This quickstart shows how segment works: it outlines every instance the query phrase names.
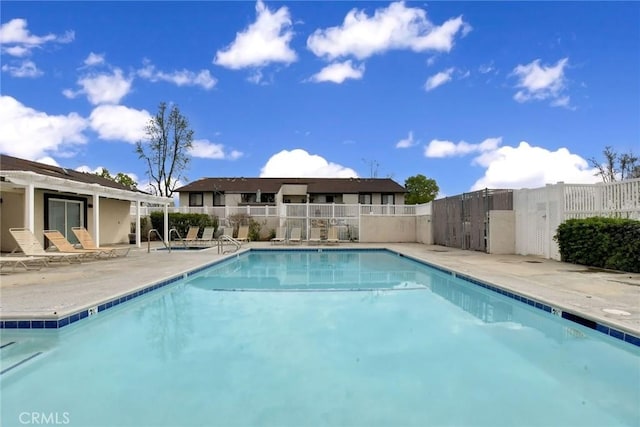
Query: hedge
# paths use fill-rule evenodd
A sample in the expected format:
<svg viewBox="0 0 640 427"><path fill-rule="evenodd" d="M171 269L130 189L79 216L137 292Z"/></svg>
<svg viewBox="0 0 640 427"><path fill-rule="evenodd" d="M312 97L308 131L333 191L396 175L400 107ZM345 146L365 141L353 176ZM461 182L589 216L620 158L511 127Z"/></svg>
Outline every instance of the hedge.
<svg viewBox="0 0 640 427"><path fill-rule="evenodd" d="M640 221L624 219L597 217L582 219L571 219L564 222L558 227L554 240L558 242L562 261L596 267L632 272L640 272Z"/></svg>
<svg viewBox="0 0 640 427"><path fill-rule="evenodd" d="M218 217L205 214L183 213L168 213L169 229L175 228L182 237L186 236L189 226L199 226L201 235L203 227L213 226L216 230L218 227ZM159 211L155 211L150 214L152 227L160 231L164 230L164 213Z"/></svg>

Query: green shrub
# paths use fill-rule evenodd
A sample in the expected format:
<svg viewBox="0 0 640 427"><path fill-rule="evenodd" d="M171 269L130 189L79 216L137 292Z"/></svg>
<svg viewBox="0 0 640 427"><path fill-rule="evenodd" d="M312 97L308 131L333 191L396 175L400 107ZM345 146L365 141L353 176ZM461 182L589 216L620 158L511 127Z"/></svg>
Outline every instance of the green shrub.
<svg viewBox="0 0 640 427"><path fill-rule="evenodd" d="M260 223L252 219L249 222L249 229L248 236L251 242L252 241L259 241L261 238L260 233L261 227Z"/></svg>
<svg viewBox="0 0 640 427"><path fill-rule="evenodd" d="M203 227L213 226L217 229L219 222L217 217L205 214L185 213L168 213L169 229L175 228L182 237L186 236L189 226L199 226L201 235ZM158 230L162 235L164 228L164 212L156 211L150 214L152 227Z"/></svg>
<svg viewBox="0 0 640 427"><path fill-rule="evenodd" d="M558 242L561 257L562 261L591 266L633 272L640 272L640 221L625 219L597 217L582 219L571 219L564 222L558 227L554 240Z"/></svg>

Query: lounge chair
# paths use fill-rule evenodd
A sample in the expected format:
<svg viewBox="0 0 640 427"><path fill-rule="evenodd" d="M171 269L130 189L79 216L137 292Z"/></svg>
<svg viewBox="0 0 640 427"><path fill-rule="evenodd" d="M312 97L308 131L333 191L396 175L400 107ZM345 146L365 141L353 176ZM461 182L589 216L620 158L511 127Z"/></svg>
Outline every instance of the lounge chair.
<svg viewBox="0 0 640 427"><path fill-rule="evenodd" d="M211 245L213 241L215 229L214 227L205 227L203 231L202 236L196 240L197 243L203 245Z"/></svg>
<svg viewBox="0 0 640 427"><path fill-rule="evenodd" d="M233 237L233 227L222 227L222 234L220 235L225 235L231 237Z"/></svg>
<svg viewBox="0 0 640 427"><path fill-rule="evenodd" d="M296 243L300 244L301 242L301 228L297 227L295 227L291 229L290 235L288 239L288 242L292 243Z"/></svg>
<svg viewBox="0 0 640 427"><path fill-rule="evenodd" d="M60 253L66 253L77 254L84 257L88 257L97 258L102 255L107 253L103 251L98 249L81 249L77 248L66 239L64 235L57 230L45 230L43 233L48 240L53 244Z"/></svg>
<svg viewBox="0 0 640 427"><path fill-rule="evenodd" d="M308 242L309 244L314 243L320 244L322 242L321 235L321 228L317 227L312 227L310 231L310 236L309 234Z"/></svg>
<svg viewBox="0 0 640 427"><path fill-rule="evenodd" d="M21 267L27 270L40 270L42 267L47 265L47 260L45 257L23 256L2 256L0 259L0 271L6 267L11 267L13 272L17 267Z"/></svg>
<svg viewBox="0 0 640 427"><path fill-rule="evenodd" d="M248 237L249 231L249 226L240 226L238 230L238 235L236 239L237 240L241 242L249 242L249 235Z"/></svg>
<svg viewBox="0 0 640 427"><path fill-rule="evenodd" d="M13 238L14 238L20 249L26 256L43 257L47 259L47 261L62 260L69 262L75 261L80 263L81 259L81 254L75 253L48 252L44 250L41 244L30 230L25 228L10 228L10 232Z"/></svg>
<svg viewBox="0 0 640 427"><path fill-rule="evenodd" d="M276 230L276 236L270 240L272 244L283 243L286 241L286 227L278 227Z"/></svg>
<svg viewBox="0 0 640 427"><path fill-rule="evenodd" d="M72 231L78 240L83 249L92 250L99 250L109 256L116 257L119 255L122 256L126 256L129 252L130 248L129 246L115 247L106 246L102 247L98 247L95 243L90 233L83 227L72 227Z"/></svg>
<svg viewBox="0 0 640 427"><path fill-rule="evenodd" d="M187 233L186 237L182 238L185 243L193 243L197 241L198 239L199 227L197 226L190 226Z"/></svg>
<svg viewBox="0 0 640 427"><path fill-rule="evenodd" d="M328 234L326 242L328 244L339 244L338 232L338 228L334 226L333 226L329 228Z"/></svg>

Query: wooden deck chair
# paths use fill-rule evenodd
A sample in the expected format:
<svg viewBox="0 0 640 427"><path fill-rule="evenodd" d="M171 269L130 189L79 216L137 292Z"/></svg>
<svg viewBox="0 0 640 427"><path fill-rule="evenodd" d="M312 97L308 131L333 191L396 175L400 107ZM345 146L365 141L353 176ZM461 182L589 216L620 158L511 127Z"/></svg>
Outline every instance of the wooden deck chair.
<svg viewBox="0 0 640 427"><path fill-rule="evenodd" d="M47 260L45 257L23 256L0 256L0 271L6 267L11 267L13 273L17 267L21 267L27 270L40 270L42 267L47 265Z"/></svg>
<svg viewBox="0 0 640 427"><path fill-rule="evenodd" d="M295 227L291 229L290 235L287 242L300 244L301 242L301 228L299 227Z"/></svg>
<svg viewBox="0 0 640 427"><path fill-rule="evenodd" d="M334 226L333 226L331 227L330 227L328 232L327 241L326 239L327 244L339 244L338 232L338 228Z"/></svg>
<svg viewBox="0 0 640 427"><path fill-rule="evenodd" d="M308 243L310 244L314 243L319 244L322 242L321 237L321 228L317 227L312 227L310 230L310 234L308 239Z"/></svg>
<svg viewBox="0 0 640 427"><path fill-rule="evenodd" d="M47 259L47 261L62 260L69 262L69 263L74 261L79 262L81 261L81 254L75 253L48 252L44 250L41 244L30 230L25 228L9 228L10 233L17 243L19 248L26 256L43 257Z"/></svg>
<svg viewBox="0 0 640 427"><path fill-rule="evenodd" d="M106 253L98 249L97 250L87 249L81 249L77 248L73 245L66 239L64 235L57 230L44 230L44 235L56 248L60 253L66 253L77 254L86 258L93 258L97 259L101 255Z"/></svg>
<svg viewBox="0 0 640 427"><path fill-rule="evenodd" d="M237 240L241 242L249 242L249 235L248 237L249 231L249 226L240 226L238 230L238 235L236 239Z"/></svg>
<svg viewBox="0 0 640 427"><path fill-rule="evenodd" d="M199 226L189 226L189 228L187 234L183 239L183 241L188 242L186 243L195 242L198 238Z"/></svg>
<svg viewBox="0 0 640 427"><path fill-rule="evenodd" d="M116 247L110 246L98 247L95 243L90 233L83 227L72 227L72 231L78 240L83 249L94 250L98 250L102 251L107 255L113 257L121 256L125 256L129 253L130 247L128 246Z"/></svg>
<svg viewBox="0 0 640 427"><path fill-rule="evenodd" d="M278 227L276 230L276 235L275 237L271 239L271 244L284 243L286 239L286 227Z"/></svg>
<svg viewBox="0 0 640 427"><path fill-rule="evenodd" d="M197 239L196 243L203 245L208 245L212 244L214 237L215 228L211 226L209 227L205 227L204 229L201 237Z"/></svg>

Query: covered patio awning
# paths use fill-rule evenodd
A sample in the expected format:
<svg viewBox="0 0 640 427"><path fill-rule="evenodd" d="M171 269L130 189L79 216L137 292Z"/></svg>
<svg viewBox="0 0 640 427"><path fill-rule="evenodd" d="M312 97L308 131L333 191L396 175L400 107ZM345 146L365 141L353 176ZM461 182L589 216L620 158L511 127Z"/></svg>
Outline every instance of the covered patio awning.
<svg viewBox="0 0 640 427"><path fill-rule="evenodd" d="M168 206L174 201L170 198L157 196L136 190L129 190L109 187L94 183L90 183L40 174L32 171L2 170L0 174L0 190L5 191L24 191L24 210L25 216L24 221L25 227L34 230L35 218L34 205L34 195L35 189L42 189L91 196L93 200L93 219L94 229L90 230L97 242L100 242L99 229L100 220L99 215L99 201L101 197L105 198L130 201L136 204L136 244L140 247L140 208L142 203L164 207L164 235L166 240L168 235Z"/></svg>

